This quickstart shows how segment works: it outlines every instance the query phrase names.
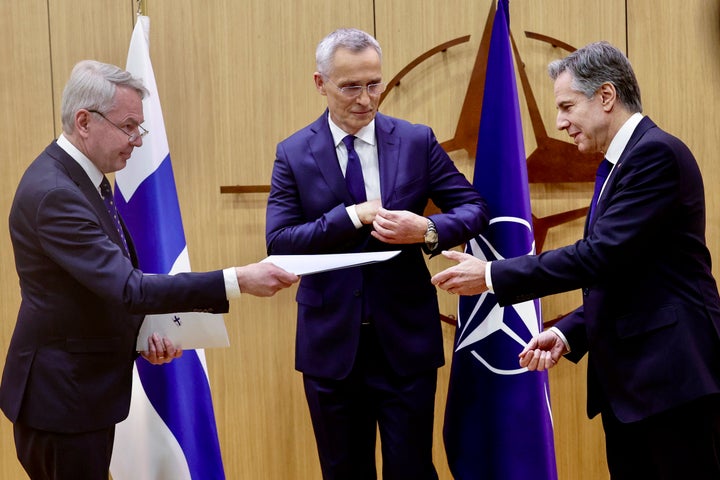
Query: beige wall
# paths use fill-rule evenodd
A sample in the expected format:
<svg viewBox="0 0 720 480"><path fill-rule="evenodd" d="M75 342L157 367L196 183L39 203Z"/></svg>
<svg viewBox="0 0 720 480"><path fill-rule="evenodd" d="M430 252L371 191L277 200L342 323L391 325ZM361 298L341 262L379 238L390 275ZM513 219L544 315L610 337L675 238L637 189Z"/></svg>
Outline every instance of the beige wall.
<svg viewBox="0 0 720 480"><path fill-rule="evenodd" d="M349 2L322 0L147 1L146 12L151 18L151 52L161 98L193 269L203 270L256 261L264 256L264 226L265 194L220 195L220 185L268 184L276 142L318 117L325 105L312 86L315 45L324 34L339 26L355 26L374 33L384 47L384 78L389 79L414 58L438 44L468 34L471 40L434 57L409 74L382 106L383 112L431 125L442 142L453 135L492 0L365 0ZM544 70L547 63L566 52L524 36L526 30L557 38L576 47L604 38L626 49L641 82L645 111L660 125L686 141L695 153L705 176L708 205L708 242L715 258L720 252L719 193L720 167L713 161L720 130L716 114L720 101L716 80L720 75L717 47L720 42L720 8L716 1L688 0L679 5L671 0L612 0L601 3L585 0L511 0L511 28L548 133L565 141L565 135L554 131L552 88ZM244 298L234 301L226 317L232 348L206 351L227 478L236 479L317 479L319 468L299 374L294 371L294 287L270 299ZM86 57L124 65L134 20L134 0L30 0L0 4L0 112L5 130L0 141L0 216L7 218L15 187L26 166L59 131L59 97L73 63ZM584 366L564 362L550 373L558 468L562 479L607 479L601 425L585 417ZM7 230L1 228L0 239L0 363L10 338L20 297ZM532 185L533 212L540 217L588 204L590 184ZM11 424L3 418L0 422L0 478L24 478L14 455ZM437 407L435 459L443 479L449 479L440 434L448 367L440 371ZM544 317L550 320L580 303L575 292L543 300ZM550 230L545 248L564 245L581 235L582 220ZM471 176L473 162L463 151L450 152L462 171ZM440 293L442 313L455 314L456 299ZM525 110L526 152L534 151L535 139ZM445 325L446 353L449 359L454 331ZM447 265L440 258L428 262L434 272Z"/></svg>

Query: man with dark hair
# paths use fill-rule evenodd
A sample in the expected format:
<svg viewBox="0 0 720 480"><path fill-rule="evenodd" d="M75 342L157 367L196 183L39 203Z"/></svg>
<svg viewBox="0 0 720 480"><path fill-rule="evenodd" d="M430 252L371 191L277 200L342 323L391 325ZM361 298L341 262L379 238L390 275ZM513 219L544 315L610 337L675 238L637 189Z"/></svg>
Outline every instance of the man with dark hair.
<svg viewBox="0 0 720 480"><path fill-rule="evenodd" d="M622 52L606 42L597 42L549 65L558 112L557 127L571 136L581 152L602 152L606 155L600 167L583 239L572 245L531 256L486 262L458 252L446 252L446 256L461 263L435 275L432 282L447 291L468 296L491 290L503 306L573 289L582 289L583 306L531 340L520 355L520 365L536 371L553 367L563 355L576 363L588 352L588 413L591 418L601 412L606 438L607 459L612 479L720 479L720 297L711 270L711 258L705 240L705 203L702 177L693 154L680 140L657 127L642 111L639 87L630 63Z"/></svg>

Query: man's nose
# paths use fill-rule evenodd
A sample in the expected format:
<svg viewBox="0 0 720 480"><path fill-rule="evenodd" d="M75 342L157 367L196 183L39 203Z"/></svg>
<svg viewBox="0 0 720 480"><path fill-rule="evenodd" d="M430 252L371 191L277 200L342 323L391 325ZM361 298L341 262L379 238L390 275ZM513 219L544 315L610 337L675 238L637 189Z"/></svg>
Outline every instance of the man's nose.
<svg viewBox="0 0 720 480"><path fill-rule="evenodd" d="M363 88L360 94L356 98L356 102L360 104L365 105L369 104L371 100L371 96L369 95L367 87Z"/></svg>
<svg viewBox="0 0 720 480"><path fill-rule="evenodd" d="M556 126L558 130L564 130L568 128L569 126L569 122L566 117L562 113L558 113L556 120Z"/></svg>

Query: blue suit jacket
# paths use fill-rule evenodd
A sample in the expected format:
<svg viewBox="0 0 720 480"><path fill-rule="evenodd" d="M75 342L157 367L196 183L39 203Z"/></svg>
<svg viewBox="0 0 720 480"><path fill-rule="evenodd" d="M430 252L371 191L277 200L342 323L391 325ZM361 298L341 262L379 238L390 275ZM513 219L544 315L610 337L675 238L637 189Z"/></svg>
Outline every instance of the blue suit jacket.
<svg viewBox="0 0 720 480"><path fill-rule="evenodd" d="M381 243L370 236L370 226L357 230L346 213L346 205L353 205L338 162L326 112L312 124L278 144L267 211L267 246L269 254L313 254L392 250L403 250L397 257L382 263L305 276L301 279L297 293L298 315L296 346L296 368L309 375L337 379L344 378L352 368L358 347L362 311L372 317L381 343L394 370L403 376L440 367L444 362L442 335L435 287L431 284L421 245L390 245ZM478 234L488 223L485 203L439 145L430 128L378 114L375 120L380 176L382 205L389 210L406 210L422 215L429 199L444 212L431 217L437 227L440 242L437 251L455 246Z"/></svg>
<svg viewBox="0 0 720 480"><path fill-rule="evenodd" d="M22 297L17 322L9 348L0 386L0 406L11 422L20 421L34 428L59 432L80 432L106 428L124 419L129 411L133 362L137 355L135 348L137 334L144 314L194 310L226 312L228 308L222 271L174 275L142 275L121 246L121 240L97 190L79 164L54 142L29 167L19 183L10 213L9 224Z"/></svg>
<svg viewBox="0 0 720 480"><path fill-rule="evenodd" d="M572 245L535 256L496 262L491 265L493 287L500 303L507 304L582 287L583 306L556 324L567 337L572 349L567 357L576 362L588 351L588 414L592 417L608 405L622 422L636 421L705 395L720 392L720 297L711 270L711 258L705 242L705 208L703 184L697 163L689 150L681 141L658 128L649 118L645 117L637 127L611 175L598 204L594 224L587 225L585 238Z"/></svg>

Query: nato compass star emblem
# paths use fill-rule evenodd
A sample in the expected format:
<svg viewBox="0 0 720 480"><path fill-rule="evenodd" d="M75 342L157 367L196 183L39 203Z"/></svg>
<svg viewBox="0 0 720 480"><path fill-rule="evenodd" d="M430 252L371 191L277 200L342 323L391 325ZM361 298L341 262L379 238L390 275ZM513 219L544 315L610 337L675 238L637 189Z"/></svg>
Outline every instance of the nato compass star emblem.
<svg viewBox="0 0 720 480"><path fill-rule="evenodd" d="M505 307L499 306L493 293L485 292L479 295L462 297L460 301L455 352L467 349L479 363L493 373L500 375L514 375L526 372L527 368L518 368L518 355L530 339L539 333L539 301L532 300ZM534 239L531 225L527 220L516 217L496 217L490 221L487 236L481 235L468 242L465 252L485 261L499 260L520 255L534 254Z"/></svg>

